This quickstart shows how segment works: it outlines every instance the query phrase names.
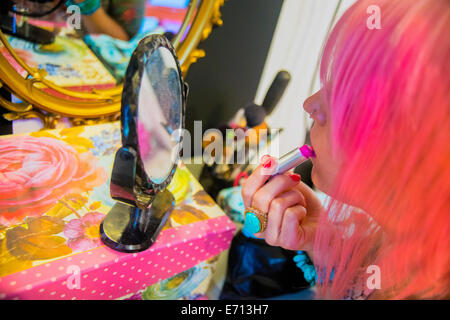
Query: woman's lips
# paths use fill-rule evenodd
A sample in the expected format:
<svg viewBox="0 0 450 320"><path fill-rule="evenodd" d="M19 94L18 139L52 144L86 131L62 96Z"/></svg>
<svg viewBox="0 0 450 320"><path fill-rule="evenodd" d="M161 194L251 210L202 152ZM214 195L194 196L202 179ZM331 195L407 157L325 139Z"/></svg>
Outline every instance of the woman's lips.
<svg viewBox="0 0 450 320"><path fill-rule="evenodd" d="M313 152L313 156L310 157L311 161L314 162L314 161L317 156L317 155L316 151L311 143L310 144L311 148Z"/></svg>

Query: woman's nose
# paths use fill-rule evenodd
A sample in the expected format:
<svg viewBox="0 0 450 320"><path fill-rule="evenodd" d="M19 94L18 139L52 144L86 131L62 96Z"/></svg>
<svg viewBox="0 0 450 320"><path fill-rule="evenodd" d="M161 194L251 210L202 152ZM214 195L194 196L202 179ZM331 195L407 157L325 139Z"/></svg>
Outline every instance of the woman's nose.
<svg viewBox="0 0 450 320"><path fill-rule="evenodd" d="M325 125L327 121L327 117L326 114L324 110L325 105L323 103L323 99L322 99L320 90L314 94L310 97L305 100L304 105L304 109L310 116L314 121L321 125Z"/></svg>
<svg viewBox="0 0 450 320"><path fill-rule="evenodd" d="M319 100L320 90L318 91L309 97L304 101L303 107L305 111L311 115L318 111L319 107Z"/></svg>

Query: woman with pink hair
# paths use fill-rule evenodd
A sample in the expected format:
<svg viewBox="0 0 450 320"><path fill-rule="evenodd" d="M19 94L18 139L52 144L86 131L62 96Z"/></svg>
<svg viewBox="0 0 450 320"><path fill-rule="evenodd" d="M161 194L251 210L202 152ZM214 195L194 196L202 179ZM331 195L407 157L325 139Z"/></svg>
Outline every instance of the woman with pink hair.
<svg viewBox="0 0 450 320"><path fill-rule="evenodd" d="M370 0L357 2L345 12L329 36L323 52L320 71L321 89L304 102L304 109L315 120L310 135L316 156L313 160L312 179L316 186L331 197L323 205L311 189L301 182L299 176L288 173L268 179L276 167L276 159L268 156L261 158L261 164L244 184L242 192L245 205L268 214L267 228L256 236L263 238L270 244L292 250L306 250L313 260L317 276L317 298L340 299L360 297L374 299L450 299L450 63L450 1L444 0ZM381 29L372 29L367 26L368 6L378 6L381 14ZM376 272L378 277L374 284L372 277Z"/></svg>

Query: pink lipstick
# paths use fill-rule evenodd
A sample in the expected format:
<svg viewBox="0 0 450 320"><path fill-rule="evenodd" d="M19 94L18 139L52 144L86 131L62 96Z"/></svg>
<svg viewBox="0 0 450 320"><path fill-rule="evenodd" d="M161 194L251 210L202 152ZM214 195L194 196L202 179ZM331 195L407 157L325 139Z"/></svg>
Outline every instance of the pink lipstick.
<svg viewBox="0 0 450 320"><path fill-rule="evenodd" d="M291 169L296 167L310 158L316 156L314 150L310 146L305 144L302 147L293 149L293 150L287 153L278 159L277 167L275 171L272 175L273 176L283 173Z"/></svg>

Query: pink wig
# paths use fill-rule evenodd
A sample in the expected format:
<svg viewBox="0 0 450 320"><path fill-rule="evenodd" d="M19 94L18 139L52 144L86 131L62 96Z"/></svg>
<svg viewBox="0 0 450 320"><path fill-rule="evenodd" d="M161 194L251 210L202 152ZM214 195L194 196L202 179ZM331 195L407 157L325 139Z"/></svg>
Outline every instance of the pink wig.
<svg viewBox="0 0 450 320"><path fill-rule="evenodd" d="M367 272L369 265L379 266L381 288L372 291L371 298L403 299L408 298L424 299L449 298L450 292L450 45L450 0L363 0L357 2L343 15L330 35L324 49L320 73L324 94L330 106L330 119L332 127L333 153L343 153L346 159L334 186L333 195L337 199L351 199L350 203L357 203L364 211L343 205L336 200L331 200L320 220L315 240L314 259L319 278L318 297L338 299L347 297L353 286L358 283L367 291L367 281L372 274ZM366 11L370 5L379 6L381 15L381 29L369 29L365 21L372 15Z"/></svg>

